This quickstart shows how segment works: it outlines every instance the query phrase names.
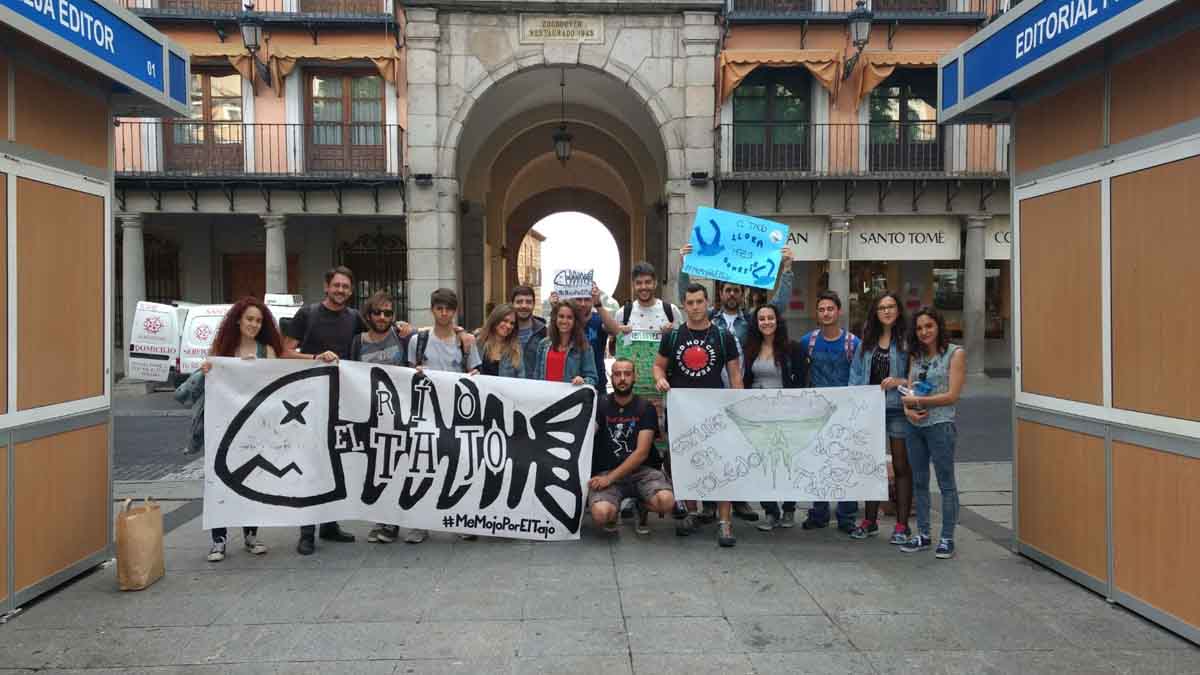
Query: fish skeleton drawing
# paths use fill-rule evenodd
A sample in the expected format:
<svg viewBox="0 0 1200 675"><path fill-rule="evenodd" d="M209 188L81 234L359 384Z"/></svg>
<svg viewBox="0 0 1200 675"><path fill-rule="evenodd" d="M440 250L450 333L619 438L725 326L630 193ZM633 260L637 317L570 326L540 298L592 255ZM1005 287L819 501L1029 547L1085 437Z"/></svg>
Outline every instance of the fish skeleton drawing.
<svg viewBox="0 0 1200 675"><path fill-rule="evenodd" d="M344 461L354 453L365 455L366 469L358 497L365 504L375 504L393 483L399 509L408 510L421 501L434 499L439 511L457 506L476 485L480 503L469 506L484 509L503 498L510 509L519 505L532 477L534 498L572 533L577 532L584 509L580 461L594 413L595 391L584 386L529 415L494 393L481 394L478 382L466 377L436 383L423 373L413 373L406 397L400 397L394 378L383 367L369 369L370 415L360 422L340 418L341 380L337 366L324 366L290 373L266 384L233 416L214 453L215 476L241 497L264 504L301 508L339 501L350 496ZM454 386L448 410L436 389Z"/></svg>

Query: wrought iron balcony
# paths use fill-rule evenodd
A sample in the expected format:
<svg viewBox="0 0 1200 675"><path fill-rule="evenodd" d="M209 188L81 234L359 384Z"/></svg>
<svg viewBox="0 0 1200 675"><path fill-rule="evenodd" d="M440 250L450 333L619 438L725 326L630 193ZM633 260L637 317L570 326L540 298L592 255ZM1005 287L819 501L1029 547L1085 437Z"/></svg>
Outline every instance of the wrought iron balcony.
<svg viewBox="0 0 1200 675"><path fill-rule="evenodd" d="M1006 178L1009 166L1009 129L1007 125L976 124L942 125L932 122L822 123L793 122L757 123L721 124L718 150L721 175L726 178L762 179L857 178L935 179L942 178Z"/></svg>
<svg viewBox="0 0 1200 675"><path fill-rule="evenodd" d="M291 18L320 19L390 18L392 14L392 3L387 0L256 0L254 13L267 22L285 21ZM119 0L123 6L144 17L174 20L203 20L235 18L243 12L244 0Z"/></svg>
<svg viewBox="0 0 1200 675"><path fill-rule="evenodd" d="M867 5L874 13L877 19L963 19L968 18L979 20L998 14L1007 6L1009 0L868 0ZM791 20L816 19L841 19L855 9L858 0L731 0L729 13L732 19Z"/></svg>
<svg viewBox="0 0 1200 675"><path fill-rule="evenodd" d="M381 181L395 180L404 174L404 129L398 125L375 123L311 123L307 124L207 122L184 119L122 119L117 122L115 144L116 174L118 178L158 178L244 180L261 181L276 179L300 180Z"/></svg>

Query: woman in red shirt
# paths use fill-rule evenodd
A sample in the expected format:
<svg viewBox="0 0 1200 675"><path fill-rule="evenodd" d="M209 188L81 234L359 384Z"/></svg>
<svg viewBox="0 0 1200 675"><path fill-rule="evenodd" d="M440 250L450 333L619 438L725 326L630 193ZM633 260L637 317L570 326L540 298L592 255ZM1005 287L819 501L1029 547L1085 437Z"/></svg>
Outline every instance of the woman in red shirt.
<svg viewBox="0 0 1200 675"><path fill-rule="evenodd" d="M558 302L553 306L552 319L547 326L547 336L539 344L535 361L532 365L532 379L571 383L577 385L589 384L595 387L598 380L592 349L583 333L583 326L577 319L573 307L567 302Z"/></svg>

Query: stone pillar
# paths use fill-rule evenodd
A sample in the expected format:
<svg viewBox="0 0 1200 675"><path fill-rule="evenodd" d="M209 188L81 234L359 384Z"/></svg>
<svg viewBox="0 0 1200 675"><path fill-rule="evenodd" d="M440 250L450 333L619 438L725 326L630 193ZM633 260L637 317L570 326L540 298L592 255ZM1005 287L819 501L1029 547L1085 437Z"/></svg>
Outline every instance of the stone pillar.
<svg viewBox="0 0 1200 675"><path fill-rule="evenodd" d="M985 238L987 226L991 219L991 215L968 215L966 219L966 233L964 254L965 264L965 282L963 306L963 330L964 346L967 351L967 375L984 373L986 348L985 333L986 328L985 259Z"/></svg>
<svg viewBox="0 0 1200 675"><path fill-rule="evenodd" d="M285 294L297 289L288 289L288 278L285 215L262 215L262 219L266 230L265 247L265 293Z"/></svg>
<svg viewBox="0 0 1200 675"><path fill-rule="evenodd" d="M841 324L843 328L848 326L850 302L850 263L849 259L850 229L854 215L830 215L829 238L829 289L837 293L841 299L842 305Z"/></svg>
<svg viewBox="0 0 1200 675"><path fill-rule="evenodd" d="M143 233L143 213L118 213L117 217L122 233L122 319L123 341L126 364L125 372L128 372L127 355L132 336L132 325L137 303L146 299L145 263Z"/></svg>

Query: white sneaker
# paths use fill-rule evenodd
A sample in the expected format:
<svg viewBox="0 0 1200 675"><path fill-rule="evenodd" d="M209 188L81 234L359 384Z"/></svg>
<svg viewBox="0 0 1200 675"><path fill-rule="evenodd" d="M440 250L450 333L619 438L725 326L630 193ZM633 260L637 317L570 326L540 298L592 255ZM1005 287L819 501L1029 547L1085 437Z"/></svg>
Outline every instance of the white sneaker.
<svg viewBox="0 0 1200 675"><path fill-rule="evenodd" d="M258 541L256 535L244 535L244 548L250 553L254 555L262 555L267 553L268 549L266 545Z"/></svg>
<svg viewBox="0 0 1200 675"><path fill-rule="evenodd" d="M428 531L421 529L410 529L405 537L405 542L411 544L418 544L424 541L428 536Z"/></svg>
<svg viewBox="0 0 1200 675"><path fill-rule="evenodd" d="M207 562L219 562L223 561L225 557L226 545L225 539L224 538L214 541L207 556Z"/></svg>

